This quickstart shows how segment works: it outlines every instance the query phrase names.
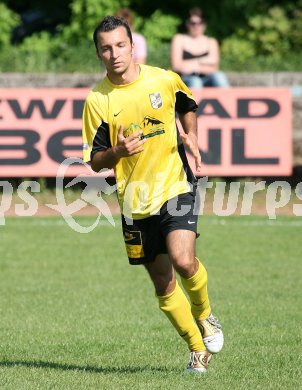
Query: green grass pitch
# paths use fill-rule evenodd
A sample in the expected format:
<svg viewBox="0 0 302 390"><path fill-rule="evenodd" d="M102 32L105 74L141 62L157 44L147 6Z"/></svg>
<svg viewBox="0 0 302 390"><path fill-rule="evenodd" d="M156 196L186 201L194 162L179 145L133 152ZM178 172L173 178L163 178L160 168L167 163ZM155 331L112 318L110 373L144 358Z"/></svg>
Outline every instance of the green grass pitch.
<svg viewBox="0 0 302 390"><path fill-rule="evenodd" d="M209 272L209 290L214 314L219 318L225 332L225 346L221 353L213 358L209 371L204 376L183 372L188 360L188 348L158 309L152 285L142 266L128 266L118 218L115 228L104 222L89 234L75 233L60 217L36 218L7 218L5 225L0 227L0 388L16 390L55 389L197 389L299 389L302 383L301 334L302 312L301 307L302 221L296 217L279 217L275 222L263 217L238 217L220 218L212 216L202 216L199 228L201 235L197 242L197 251ZM78 218L79 223L91 224L94 219Z"/></svg>

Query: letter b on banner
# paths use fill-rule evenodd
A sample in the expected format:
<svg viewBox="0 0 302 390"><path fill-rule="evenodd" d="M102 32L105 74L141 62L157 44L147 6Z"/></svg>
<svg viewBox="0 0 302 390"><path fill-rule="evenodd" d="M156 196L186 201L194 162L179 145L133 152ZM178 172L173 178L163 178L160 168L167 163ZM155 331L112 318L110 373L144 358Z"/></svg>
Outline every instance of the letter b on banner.
<svg viewBox="0 0 302 390"><path fill-rule="evenodd" d="M35 148L35 144L40 140L40 135L36 131L32 130L0 130L0 151L13 151L19 153L24 157L18 157L0 158L0 165L19 165L21 166L34 164L40 160L41 155L39 151ZM4 144L1 138L5 138L9 138L10 141ZM15 139L17 140L14 144L10 142ZM13 153L10 154L13 155Z"/></svg>

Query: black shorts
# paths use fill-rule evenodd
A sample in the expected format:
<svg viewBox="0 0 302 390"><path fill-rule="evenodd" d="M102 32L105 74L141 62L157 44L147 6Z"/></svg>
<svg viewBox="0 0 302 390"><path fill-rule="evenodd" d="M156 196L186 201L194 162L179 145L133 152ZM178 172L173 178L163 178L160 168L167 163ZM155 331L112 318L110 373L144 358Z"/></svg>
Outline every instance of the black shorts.
<svg viewBox="0 0 302 390"><path fill-rule="evenodd" d="M158 254L166 254L167 251L165 239L168 233L175 230L189 230L197 233L198 213L194 211L195 199L195 192L192 192L179 195L165 202L157 214L144 219L127 221L122 214L122 222L123 234L130 265L134 265L143 264L147 262L152 262Z"/></svg>

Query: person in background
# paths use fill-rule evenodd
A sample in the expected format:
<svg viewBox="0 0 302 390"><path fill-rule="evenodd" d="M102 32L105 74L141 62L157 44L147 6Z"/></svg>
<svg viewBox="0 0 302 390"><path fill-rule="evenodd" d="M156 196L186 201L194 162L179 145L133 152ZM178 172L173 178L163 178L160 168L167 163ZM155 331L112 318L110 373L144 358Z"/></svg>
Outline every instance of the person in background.
<svg viewBox="0 0 302 390"><path fill-rule="evenodd" d="M189 10L188 17L186 21L187 34L177 34L172 38L171 53L171 62L172 68L175 72L179 73L182 79L188 87L198 88L211 86L214 87L228 87L229 83L224 73L219 70L220 54L217 40L204 34L206 27L206 22L202 11L199 7L195 7Z"/></svg>
<svg viewBox="0 0 302 390"><path fill-rule="evenodd" d="M125 20L126 20L130 27L132 34L133 41L134 45L134 56L133 58L135 63L146 64L147 58L147 45L145 37L143 35L138 33L134 31L134 19L133 12L128 8L122 8L117 11L116 16Z"/></svg>

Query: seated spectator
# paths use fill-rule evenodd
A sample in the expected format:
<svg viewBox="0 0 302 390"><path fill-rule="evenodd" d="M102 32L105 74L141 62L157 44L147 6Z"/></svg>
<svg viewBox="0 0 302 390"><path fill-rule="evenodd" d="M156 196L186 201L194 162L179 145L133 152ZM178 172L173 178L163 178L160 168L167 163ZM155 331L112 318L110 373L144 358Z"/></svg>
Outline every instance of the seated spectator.
<svg viewBox="0 0 302 390"><path fill-rule="evenodd" d="M216 39L205 35L206 23L201 9L197 7L193 7L189 12L186 22L187 34L176 34L173 38L171 48L171 59L172 69L179 74L188 87L192 87L199 88L204 86L221 87L228 87L229 83L224 73L219 70L220 55L218 43Z"/></svg>
<svg viewBox="0 0 302 390"><path fill-rule="evenodd" d="M134 45L134 62L138 63L145 64L147 59L147 47L146 40L143 35L135 32L134 29L134 19L133 12L128 8L122 8L117 11L116 16L125 20L126 20L130 27L132 34L133 41Z"/></svg>

